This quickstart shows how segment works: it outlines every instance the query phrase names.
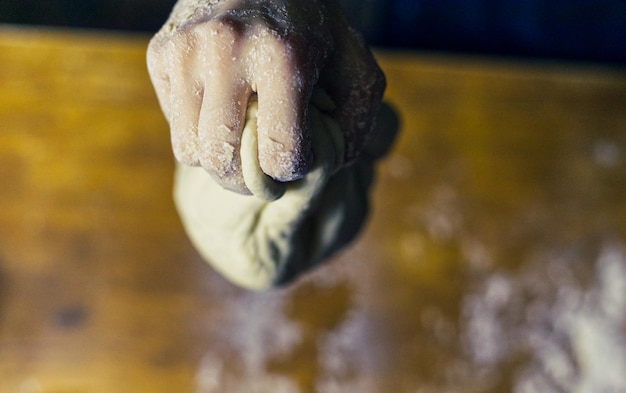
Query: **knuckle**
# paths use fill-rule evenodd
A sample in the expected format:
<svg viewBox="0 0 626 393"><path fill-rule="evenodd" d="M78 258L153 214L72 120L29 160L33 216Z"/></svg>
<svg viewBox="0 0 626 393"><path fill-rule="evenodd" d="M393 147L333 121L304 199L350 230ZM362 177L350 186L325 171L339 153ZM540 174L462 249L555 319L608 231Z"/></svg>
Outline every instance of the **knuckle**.
<svg viewBox="0 0 626 393"><path fill-rule="evenodd" d="M204 50L210 53L219 55L213 60L226 60L227 58L222 59L218 56L225 53L231 56L237 49L242 41L243 35L233 23L216 18L201 24L194 27L193 34L195 37L195 44L199 46Z"/></svg>
<svg viewBox="0 0 626 393"><path fill-rule="evenodd" d="M180 29L176 31L170 36L169 41L168 49L175 55L186 55L192 52L195 47L197 46L198 36L195 32L194 28L185 27Z"/></svg>
<svg viewBox="0 0 626 393"><path fill-rule="evenodd" d="M238 24L233 21L219 17L217 17L199 26L199 30L208 41L220 40L232 42L242 36L242 29Z"/></svg>
<svg viewBox="0 0 626 393"><path fill-rule="evenodd" d="M266 30L264 37L265 49L277 55L276 59L281 60L288 64L294 64L303 56L304 52L303 48L292 40L270 30Z"/></svg>
<svg viewBox="0 0 626 393"><path fill-rule="evenodd" d="M160 74L167 71L167 63L164 59L166 49L162 37L154 36L150 41L148 45L146 56L146 60L149 71L151 75L155 75Z"/></svg>
<svg viewBox="0 0 626 393"><path fill-rule="evenodd" d="M148 44L147 51L148 58L159 56L162 50L163 45L162 40L162 38L156 35L150 39L150 40Z"/></svg>
<svg viewBox="0 0 626 393"><path fill-rule="evenodd" d="M217 34L224 34L234 36L240 31L243 24L243 22L238 20L227 14L222 14L208 21L204 26L209 32L213 32Z"/></svg>

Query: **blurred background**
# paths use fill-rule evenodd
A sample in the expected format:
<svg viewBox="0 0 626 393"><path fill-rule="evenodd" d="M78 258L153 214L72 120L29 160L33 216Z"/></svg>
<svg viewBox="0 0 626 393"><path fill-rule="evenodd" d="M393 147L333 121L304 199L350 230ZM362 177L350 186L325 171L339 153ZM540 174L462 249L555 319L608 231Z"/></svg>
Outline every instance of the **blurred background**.
<svg viewBox="0 0 626 393"><path fill-rule="evenodd" d="M342 0L355 24L359 26L370 43L380 46L426 49L436 51L489 54L507 56L557 59L626 64L626 2L622 0L368 0ZM146 31L156 31L164 21L175 1L169 0L1 0L0 5L0 22Z"/></svg>
<svg viewBox="0 0 626 393"><path fill-rule="evenodd" d="M242 290L225 281L196 253L182 227L172 201L173 161L168 129L145 69L147 40L165 21L175 0L0 0L0 393L225 393L504 393L625 393L626 385L626 0L342 0L355 24L378 49L374 52L387 77L386 99L401 116L401 131L392 152L380 163L371 196L371 214L364 232L350 247L291 287L259 293Z"/></svg>

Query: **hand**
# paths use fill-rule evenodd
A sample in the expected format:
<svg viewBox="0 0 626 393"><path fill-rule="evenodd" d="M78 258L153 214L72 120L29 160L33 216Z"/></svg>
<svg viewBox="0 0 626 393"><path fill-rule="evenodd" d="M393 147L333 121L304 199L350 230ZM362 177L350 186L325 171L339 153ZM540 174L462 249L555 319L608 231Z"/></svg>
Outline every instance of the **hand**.
<svg viewBox="0 0 626 393"><path fill-rule="evenodd" d="M244 194L249 193L242 175L239 149L247 105L253 95L258 101L258 160L263 172L278 181L287 182L302 178L307 172L312 161L311 134L307 113L307 109L314 87L323 87L336 106L327 109L343 130L345 139L346 163L356 159L370 132L385 86L384 77L370 52L356 31L350 27L335 0L233 0L209 1L195 0L196 6L178 10L185 16L177 20L175 8L172 22L167 24L151 41L148 50L148 68L164 113L170 124L174 154L181 163L192 166L201 166L224 188Z"/></svg>

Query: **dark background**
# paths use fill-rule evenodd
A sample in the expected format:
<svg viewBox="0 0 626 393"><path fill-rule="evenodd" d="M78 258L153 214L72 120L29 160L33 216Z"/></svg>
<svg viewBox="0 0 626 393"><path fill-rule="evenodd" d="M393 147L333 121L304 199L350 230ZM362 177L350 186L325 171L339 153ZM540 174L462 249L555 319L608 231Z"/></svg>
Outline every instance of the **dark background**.
<svg viewBox="0 0 626 393"><path fill-rule="evenodd" d="M606 63L626 66L626 0L342 0L354 22L360 27L369 42L378 46L410 48L439 51ZM155 32L162 25L174 4L175 0L0 0L0 23L31 24Z"/></svg>

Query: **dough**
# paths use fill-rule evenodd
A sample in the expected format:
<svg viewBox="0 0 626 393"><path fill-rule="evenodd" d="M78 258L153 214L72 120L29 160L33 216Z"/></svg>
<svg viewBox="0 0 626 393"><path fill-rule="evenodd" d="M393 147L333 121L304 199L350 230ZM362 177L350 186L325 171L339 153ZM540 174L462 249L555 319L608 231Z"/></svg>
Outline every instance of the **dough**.
<svg viewBox="0 0 626 393"><path fill-rule="evenodd" d="M376 154L372 155L365 151L355 164L341 168L344 154L343 135L335 122L321 111L332 109L332 103L324 93L317 90L308 109L312 127L312 144L315 157L313 168L303 179L289 183L278 183L262 172L258 163L256 132L256 102L250 104L242 136L241 153L242 168L246 185L252 192L251 196L240 195L222 188L201 168L177 164L174 188L175 201L184 226L192 242L203 257L219 272L234 283L247 288L260 290L290 282L301 273L319 264L355 237L364 223L368 208L368 191L372 182L374 161L387 151L393 138L388 138L386 147L376 146ZM391 133L388 129L381 132Z"/></svg>
<svg viewBox="0 0 626 393"><path fill-rule="evenodd" d="M257 114L258 106L256 101L252 101L248 106L246 114L246 121L243 131L240 148L242 171L246 186L252 194L262 199L269 201L273 201L281 197L284 193L286 189L286 184L274 181L271 177L265 174L260 167L258 156Z"/></svg>

